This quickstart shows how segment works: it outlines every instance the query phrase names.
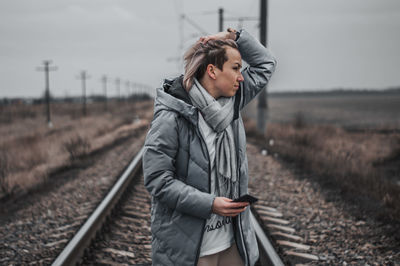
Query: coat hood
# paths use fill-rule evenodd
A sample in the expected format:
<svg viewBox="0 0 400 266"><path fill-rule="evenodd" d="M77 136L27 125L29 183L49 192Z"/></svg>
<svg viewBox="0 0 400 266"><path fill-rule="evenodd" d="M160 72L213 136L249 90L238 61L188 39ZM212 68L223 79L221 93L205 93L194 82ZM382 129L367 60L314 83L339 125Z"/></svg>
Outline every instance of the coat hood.
<svg viewBox="0 0 400 266"><path fill-rule="evenodd" d="M162 87L157 89L157 91L154 108L154 116L162 110L171 110L178 113L182 116L187 120L196 125L198 120L198 115L197 108L193 106L190 100L189 96L187 92L183 86L183 75L178 77L170 80L169 79L165 79Z"/></svg>
<svg viewBox="0 0 400 266"><path fill-rule="evenodd" d="M162 110L171 110L176 112L183 116L187 120L197 126L198 120L198 115L197 108L193 106L188 93L183 86L183 75L178 77L173 79L165 79L162 87L157 89L156 100L155 98L154 116L158 112ZM241 94L242 86L241 86L235 96L234 113L233 119L236 120L239 116L239 106L241 98Z"/></svg>

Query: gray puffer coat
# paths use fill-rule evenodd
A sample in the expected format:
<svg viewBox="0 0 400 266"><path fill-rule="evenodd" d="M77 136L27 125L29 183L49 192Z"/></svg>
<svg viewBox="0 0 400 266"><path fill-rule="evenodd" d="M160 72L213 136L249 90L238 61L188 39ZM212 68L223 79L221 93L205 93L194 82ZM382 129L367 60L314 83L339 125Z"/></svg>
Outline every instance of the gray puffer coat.
<svg viewBox="0 0 400 266"><path fill-rule="evenodd" d="M152 197L151 211L152 255L153 265L197 265L206 220L211 216L213 200L215 196L210 194L210 168L209 157L206 144L198 128L198 109L192 105L187 93L183 87L182 76L173 80L166 80L161 88L157 89L154 110L154 117L149 131L146 138L143 159L144 184ZM248 187L248 166L246 152L246 138L240 110L264 88L269 80L275 68L276 61L265 47L243 29L237 42L242 59L250 65L242 71L244 79L235 96L235 113L232 125L235 139L239 181L240 179L239 191L240 195L246 194ZM246 265L254 265L259 256L257 243L249 216L250 208L233 218L233 227L238 250Z"/></svg>

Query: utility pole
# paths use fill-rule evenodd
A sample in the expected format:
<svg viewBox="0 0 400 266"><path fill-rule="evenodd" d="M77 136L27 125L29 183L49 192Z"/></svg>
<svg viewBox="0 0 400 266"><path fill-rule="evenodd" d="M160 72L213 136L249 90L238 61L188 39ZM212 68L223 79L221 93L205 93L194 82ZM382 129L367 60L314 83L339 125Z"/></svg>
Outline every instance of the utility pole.
<svg viewBox="0 0 400 266"><path fill-rule="evenodd" d="M108 111L107 100L107 76L105 75L104 74L101 80L103 84L104 100L104 107L105 111Z"/></svg>
<svg viewBox="0 0 400 266"><path fill-rule="evenodd" d="M130 81L126 81L125 83L126 89L128 93L128 98L132 97L132 94L130 86L131 85Z"/></svg>
<svg viewBox="0 0 400 266"><path fill-rule="evenodd" d="M82 70L79 77L78 75L78 79L82 80L81 81L82 87L82 93L83 111L83 115L85 116L87 115L86 100L86 79L89 79L90 77L84 69L83 72Z"/></svg>
<svg viewBox="0 0 400 266"><path fill-rule="evenodd" d="M139 83L138 86L139 93L142 97L143 91L143 84Z"/></svg>
<svg viewBox="0 0 400 266"><path fill-rule="evenodd" d="M45 60L43 61L44 67L37 67L37 70L40 71L44 71L45 73L45 89L46 107L47 119L48 127L51 128L53 127L51 120L50 109L50 97L49 78L49 71L53 71L57 70L57 67L55 66L49 67L49 63L50 64L53 62L50 60Z"/></svg>
<svg viewBox="0 0 400 266"><path fill-rule="evenodd" d="M130 97L131 97L131 96L134 92L134 84L132 83L128 83L126 88ZM129 85L131 86L128 86Z"/></svg>
<svg viewBox="0 0 400 266"><path fill-rule="evenodd" d="M224 30L223 27L224 18L223 16L224 10L223 8L219 8L218 12L219 14L219 32L222 32Z"/></svg>
<svg viewBox="0 0 400 266"><path fill-rule="evenodd" d="M140 95L141 93L141 91L140 84L136 82L134 83L135 93L136 95Z"/></svg>
<svg viewBox="0 0 400 266"><path fill-rule="evenodd" d="M116 78L115 81L118 98L118 101L120 101L120 82L121 82L120 78Z"/></svg>
<svg viewBox="0 0 400 266"><path fill-rule="evenodd" d="M268 117L267 91L265 86L262 90L258 97L258 102L257 125L257 129L260 134L264 134L266 129L266 121ZM267 10L268 6L267 4L267 0L260 0L260 42L265 46L267 46Z"/></svg>

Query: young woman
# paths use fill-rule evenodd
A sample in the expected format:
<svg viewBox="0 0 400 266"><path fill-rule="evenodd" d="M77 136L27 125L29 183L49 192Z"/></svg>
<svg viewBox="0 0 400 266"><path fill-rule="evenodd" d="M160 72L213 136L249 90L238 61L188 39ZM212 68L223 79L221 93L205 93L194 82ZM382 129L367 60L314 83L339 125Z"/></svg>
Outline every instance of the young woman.
<svg viewBox="0 0 400 266"><path fill-rule="evenodd" d="M229 28L228 31L200 38L185 54L185 74L173 80L166 80L161 88L157 90L154 109L154 117L145 142L145 151L143 157L143 169L145 186L152 196L151 217L152 245L152 265L254 265L259 256L256 239L249 217L248 203L231 202L236 198L247 193L248 185L248 171L245 133L240 111L248 103L266 86L275 68L276 61L265 47L244 30L237 32ZM242 71L242 58L250 65Z"/></svg>

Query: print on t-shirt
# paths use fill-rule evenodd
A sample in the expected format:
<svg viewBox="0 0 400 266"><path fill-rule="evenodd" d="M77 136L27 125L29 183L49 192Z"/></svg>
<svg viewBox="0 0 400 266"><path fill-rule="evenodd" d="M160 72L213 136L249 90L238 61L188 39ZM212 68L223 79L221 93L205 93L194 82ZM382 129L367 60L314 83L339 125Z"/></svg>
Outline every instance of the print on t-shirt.
<svg viewBox="0 0 400 266"><path fill-rule="evenodd" d="M208 232L219 229L224 226L231 223L232 221L231 217L222 217L222 220L218 220L213 224L207 224L205 228L206 232Z"/></svg>

